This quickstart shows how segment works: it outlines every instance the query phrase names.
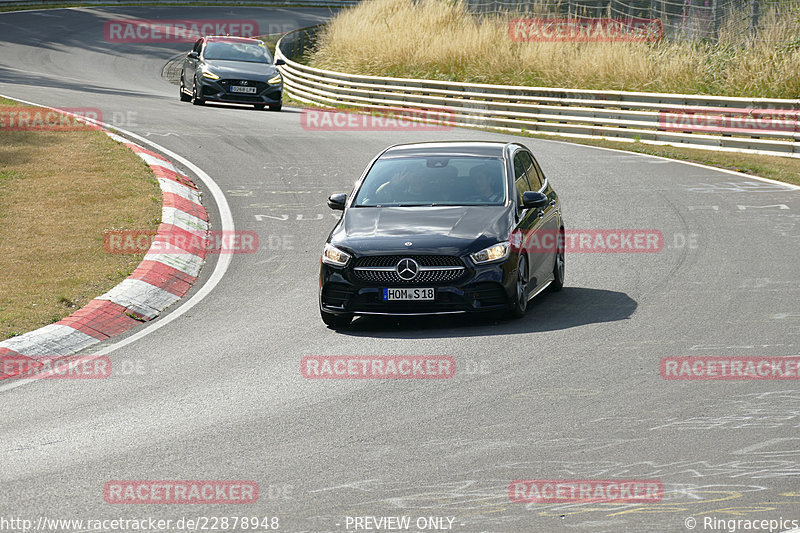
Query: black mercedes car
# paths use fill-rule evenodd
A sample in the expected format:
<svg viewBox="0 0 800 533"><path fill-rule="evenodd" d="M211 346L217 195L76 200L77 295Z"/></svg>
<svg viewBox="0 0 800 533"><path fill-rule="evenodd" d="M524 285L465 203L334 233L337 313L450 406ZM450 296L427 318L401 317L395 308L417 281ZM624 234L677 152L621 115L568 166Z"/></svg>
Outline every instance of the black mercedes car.
<svg viewBox="0 0 800 533"><path fill-rule="evenodd" d="M180 78L180 100L199 105L211 101L254 105L258 110L268 106L270 110L280 111L282 104L282 92L283 86L281 74L277 71L276 66L284 64L284 60L278 60L273 64L272 56L263 41L247 38L223 36L208 36L197 40L193 48L184 60Z"/></svg>
<svg viewBox="0 0 800 533"><path fill-rule="evenodd" d="M559 291L564 283L564 226L559 199L531 152L520 143L472 142L436 142L396 145L384 150L370 163L350 194L334 194L327 200L330 208L345 211L327 239L321 259L319 301L322 320L331 327L346 326L355 315L418 315L498 311L520 317L525 313L528 301L548 287Z"/></svg>

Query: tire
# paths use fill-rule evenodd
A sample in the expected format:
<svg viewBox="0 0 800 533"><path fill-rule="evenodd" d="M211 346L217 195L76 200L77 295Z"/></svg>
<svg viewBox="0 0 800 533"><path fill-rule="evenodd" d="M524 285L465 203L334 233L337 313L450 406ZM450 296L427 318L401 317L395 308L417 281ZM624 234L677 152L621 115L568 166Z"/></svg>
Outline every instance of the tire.
<svg viewBox="0 0 800 533"><path fill-rule="evenodd" d="M254 104L254 108L258 110L263 110L266 106L266 104Z"/></svg>
<svg viewBox="0 0 800 533"><path fill-rule="evenodd" d="M186 94L185 93L185 86L183 78L183 76L181 76L179 94L181 103L182 102L187 102L191 101L192 97Z"/></svg>
<svg viewBox="0 0 800 533"><path fill-rule="evenodd" d="M193 105L203 105L205 104L205 100L204 100L197 95L197 85L196 82L193 88L191 100Z"/></svg>
<svg viewBox="0 0 800 533"><path fill-rule="evenodd" d="M527 292L527 261L525 255L520 255L517 271L516 288L516 293L512 300L512 306L510 310L510 316L513 318L522 318L525 314L527 310L528 295Z"/></svg>
<svg viewBox="0 0 800 533"><path fill-rule="evenodd" d="M279 104L270 105L269 108L270 111L281 111L282 107L282 103L277 103Z"/></svg>
<svg viewBox="0 0 800 533"><path fill-rule="evenodd" d="M553 292L558 292L563 288L565 279L565 231L563 227L559 231L559 237L557 240L557 248L555 256L555 260L553 274L554 279L550 286Z"/></svg>
<svg viewBox="0 0 800 533"><path fill-rule="evenodd" d="M322 320L328 327L333 329L345 327L349 325L352 320L353 316L352 314L345 314L339 315L330 313L320 310Z"/></svg>

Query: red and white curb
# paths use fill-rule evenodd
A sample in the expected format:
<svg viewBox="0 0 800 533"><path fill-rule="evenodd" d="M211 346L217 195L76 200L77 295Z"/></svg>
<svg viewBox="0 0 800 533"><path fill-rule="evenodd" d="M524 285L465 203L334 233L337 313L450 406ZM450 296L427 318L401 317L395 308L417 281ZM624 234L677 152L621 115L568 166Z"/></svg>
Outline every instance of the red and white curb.
<svg viewBox="0 0 800 533"><path fill-rule="evenodd" d="M148 252L130 276L106 293L94 299L81 309L55 323L7 340L0 342L0 357L20 359L24 358L68 356L157 317L161 312L184 296L196 281L205 259L205 246L183 253L158 253ZM189 235L205 244L209 229L208 216L201 202L201 194L191 180L160 155L109 131L103 130L111 138L126 145L149 165L156 177L161 188L163 201L161 223L154 241L176 242L176 237L185 237ZM12 377L0 368L0 379Z"/></svg>

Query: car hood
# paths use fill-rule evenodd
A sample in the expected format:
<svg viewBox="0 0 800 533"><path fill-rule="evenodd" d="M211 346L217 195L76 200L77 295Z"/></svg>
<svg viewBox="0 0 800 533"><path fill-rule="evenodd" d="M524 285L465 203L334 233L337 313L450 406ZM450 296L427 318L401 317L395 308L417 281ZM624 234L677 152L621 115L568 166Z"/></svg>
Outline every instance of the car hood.
<svg viewBox="0 0 800 533"><path fill-rule="evenodd" d="M240 61L218 60L206 60L205 63L210 70L222 78L227 78L244 79L256 81L263 81L274 76L278 72L274 64L242 62Z"/></svg>
<svg viewBox="0 0 800 533"><path fill-rule="evenodd" d="M356 207L347 209L331 236L331 242L336 245L342 245L359 254L436 253L447 255L462 255L479 250L497 242L507 240L511 227L511 208L504 206L443 206L439 207Z"/></svg>

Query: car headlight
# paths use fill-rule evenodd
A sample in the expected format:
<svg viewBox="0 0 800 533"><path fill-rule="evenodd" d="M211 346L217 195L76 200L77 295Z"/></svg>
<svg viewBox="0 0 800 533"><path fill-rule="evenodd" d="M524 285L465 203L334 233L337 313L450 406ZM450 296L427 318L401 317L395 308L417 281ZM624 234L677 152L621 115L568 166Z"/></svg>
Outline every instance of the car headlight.
<svg viewBox="0 0 800 533"><path fill-rule="evenodd" d="M322 260L324 263L336 266L345 266L351 257L350 255L342 251L330 244L326 244L323 251Z"/></svg>
<svg viewBox="0 0 800 533"><path fill-rule="evenodd" d="M271 84L276 84L281 83L282 79L281 75L280 74L276 74L276 75L268 80L268 83Z"/></svg>
<svg viewBox="0 0 800 533"><path fill-rule="evenodd" d="M504 260L509 257L510 251L509 242L501 242L470 255L470 257L475 264L485 264Z"/></svg>
<svg viewBox="0 0 800 533"><path fill-rule="evenodd" d="M203 77L208 78L214 80L220 79L220 76L210 71L207 67L203 67L201 71L203 76Z"/></svg>

